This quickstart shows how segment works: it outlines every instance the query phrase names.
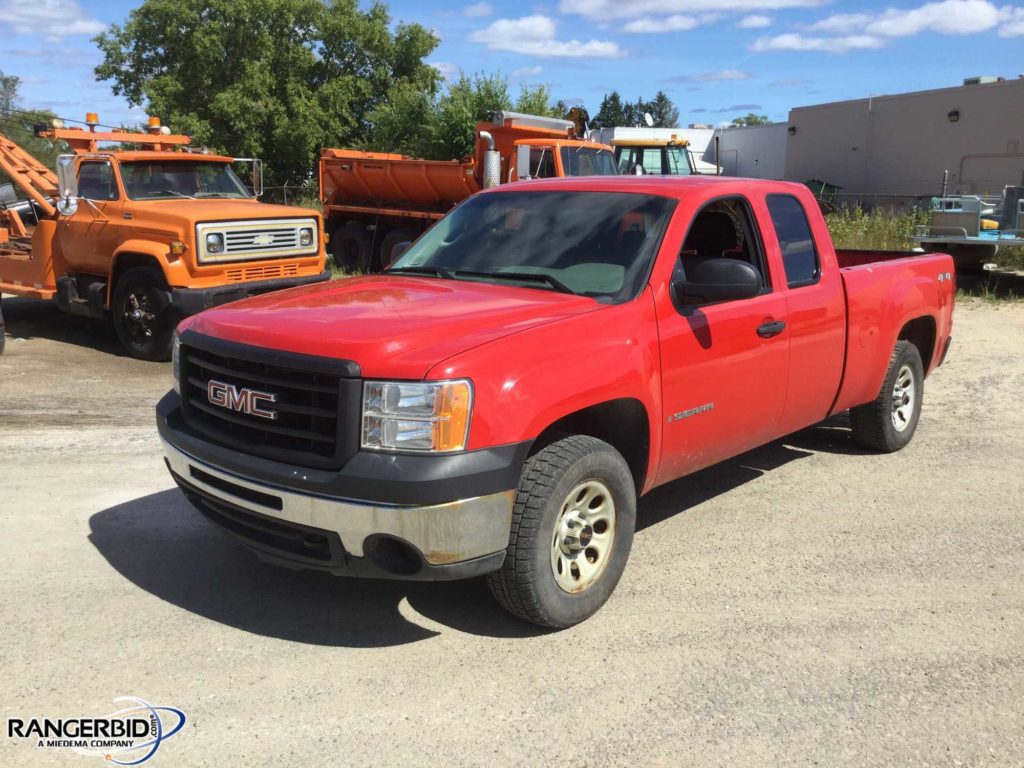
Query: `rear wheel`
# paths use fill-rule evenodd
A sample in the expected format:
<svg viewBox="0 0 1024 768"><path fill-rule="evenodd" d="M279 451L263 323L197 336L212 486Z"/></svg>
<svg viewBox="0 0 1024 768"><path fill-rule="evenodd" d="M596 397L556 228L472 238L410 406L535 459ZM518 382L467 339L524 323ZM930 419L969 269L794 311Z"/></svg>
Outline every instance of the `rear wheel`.
<svg viewBox="0 0 1024 768"><path fill-rule="evenodd" d="M588 436L571 436L554 442L529 459L524 467L515 502L509 542L503 567L488 577L490 588L501 606L521 619L546 627L565 628L593 615L608 599L622 575L630 550L635 526L636 496L632 475L623 457L609 444Z"/></svg>
<svg viewBox="0 0 1024 768"><path fill-rule="evenodd" d="M884 382L878 395L873 402L851 409L850 414L854 438L865 447L884 452L894 452L906 446L913 437L919 418L922 404L924 372L918 348L908 341L898 341L894 349Z"/></svg>
<svg viewBox="0 0 1024 768"><path fill-rule="evenodd" d="M332 253L332 259L334 266L349 273L364 272L369 269L371 257L371 240L369 234L363 225L356 222L348 222L334 232L331 239Z"/></svg>
<svg viewBox="0 0 1024 768"><path fill-rule="evenodd" d="M121 343L131 356L144 360L165 361L170 359L175 318L163 277L155 269L148 267L135 267L125 272L119 279L115 287L111 311L114 328Z"/></svg>
<svg viewBox="0 0 1024 768"><path fill-rule="evenodd" d="M386 269L394 263L393 252L394 248L401 243L413 241L417 236L413 231L408 229L399 228L389 231L382 241L379 260L381 269Z"/></svg>

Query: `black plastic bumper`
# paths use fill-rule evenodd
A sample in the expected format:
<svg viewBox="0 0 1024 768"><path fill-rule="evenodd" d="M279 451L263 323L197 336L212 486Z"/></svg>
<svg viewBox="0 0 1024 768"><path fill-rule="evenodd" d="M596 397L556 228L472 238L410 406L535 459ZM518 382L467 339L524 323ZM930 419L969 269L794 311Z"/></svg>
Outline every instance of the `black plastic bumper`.
<svg viewBox="0 0 1024 768"><path fill-rule="evenodd" d="M246 282L203 289L183 288L170 288L171 303L184 315L191 315L213 307L252 296L284 289L326 281L332 275L329 269L317 275Z"/></svg>
<svg viewBox="0 0 1024 768"><path fill-rule="evenodd" d="M182 418L178 394L171 390L156 406L158 433L171 445L203 462L271 486L318 496L392 505L430 505L489 495L517 487L522 467L529 453L532 441L450 455L414 455L359 451L339 470L327 470L296 466L245 454L216 444L189 429Z"/></svg>

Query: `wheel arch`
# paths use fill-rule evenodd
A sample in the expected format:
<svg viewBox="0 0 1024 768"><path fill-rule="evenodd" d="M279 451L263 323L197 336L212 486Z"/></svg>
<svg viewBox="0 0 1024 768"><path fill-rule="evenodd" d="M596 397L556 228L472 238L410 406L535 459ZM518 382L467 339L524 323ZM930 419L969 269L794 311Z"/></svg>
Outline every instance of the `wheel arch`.
<svg viewBox="0 0 1024 768"><path fill-rule="evenodd" d="M624 397L595 404L575 411L562 416L544 428L533 443L531 454L536 453L562 437L569 435L586 435L604 441L616 449L623 457L629 467L638 495L642 490L647 479L650 457L650 424L646 407L639 399Z"/></svg>
<svg viewBox="0 0 1024 768"><path fill-rule="evenodd" d="M916 347L922 360L922 365L926 376L929 372L935 351L937 328L935 319L930 315L924 315L905 322L898 334L896 341L906 340Z"/></svg>
<svg viewBox="0 0 1024 768"><path fill-rule="evenodd" d="M154 248L149 248L149 243L127 243L114 252L107 287L107 306L111 308L116 283L125 272L135 267L155 267L161 274L166 284L170 284L163 255Z"/></svg>

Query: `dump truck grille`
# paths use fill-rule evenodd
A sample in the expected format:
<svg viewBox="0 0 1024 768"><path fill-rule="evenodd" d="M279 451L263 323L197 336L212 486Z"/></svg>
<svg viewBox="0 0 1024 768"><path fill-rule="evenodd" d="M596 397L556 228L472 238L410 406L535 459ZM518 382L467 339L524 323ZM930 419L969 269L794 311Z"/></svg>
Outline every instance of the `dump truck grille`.
<svg viewBox="0 0 1024 768"><path fill-rule="evenodd" d="M339 467L356 452L361 388L357 366L350 361L292 354L235 344L188 332L184 333L180 353L180 381L183 418L189 427L215 442L245 453L298 465L325 468Z"/></svg>

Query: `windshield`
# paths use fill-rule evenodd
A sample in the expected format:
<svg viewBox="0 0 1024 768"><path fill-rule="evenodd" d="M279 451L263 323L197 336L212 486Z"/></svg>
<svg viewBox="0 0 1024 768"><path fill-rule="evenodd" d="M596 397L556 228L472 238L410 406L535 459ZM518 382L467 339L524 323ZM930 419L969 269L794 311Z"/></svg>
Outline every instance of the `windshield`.
<svg viewBox="0 0 1024 768"><path fill-rule="evenodd" d="M138 161L122 163L122 174L127 196L134 200L146 200L176 198L251 198L249 192L227 163L190 160L176 161Z"/></svg>
<svg viewBox="0 0 1024 768"><path fill-rule="evenodd" d="M693 170L690 160L690 155L685 146L668 146L665 150L666 154L667 168L667 173L671 175L693 175Z"/></svg>
<svg viewBox="0 0 1024 768"><path fill-rule="evenodd" d="M642 286L676 201L665 197L633 193L578 191L511 191L474 196L461 205L427 231L390 269L394 272L436 276L442 278L507 283L535 289L564 291L617 303L633 298Z"/></svg>
<svg viewBox="0 0 1024 768"><path fill-rule="evenodd" d="M561 151L561 156L564 174L570 176L617 175L618 173L613 154L607 150L583 147L562 146Z"/></svg>

